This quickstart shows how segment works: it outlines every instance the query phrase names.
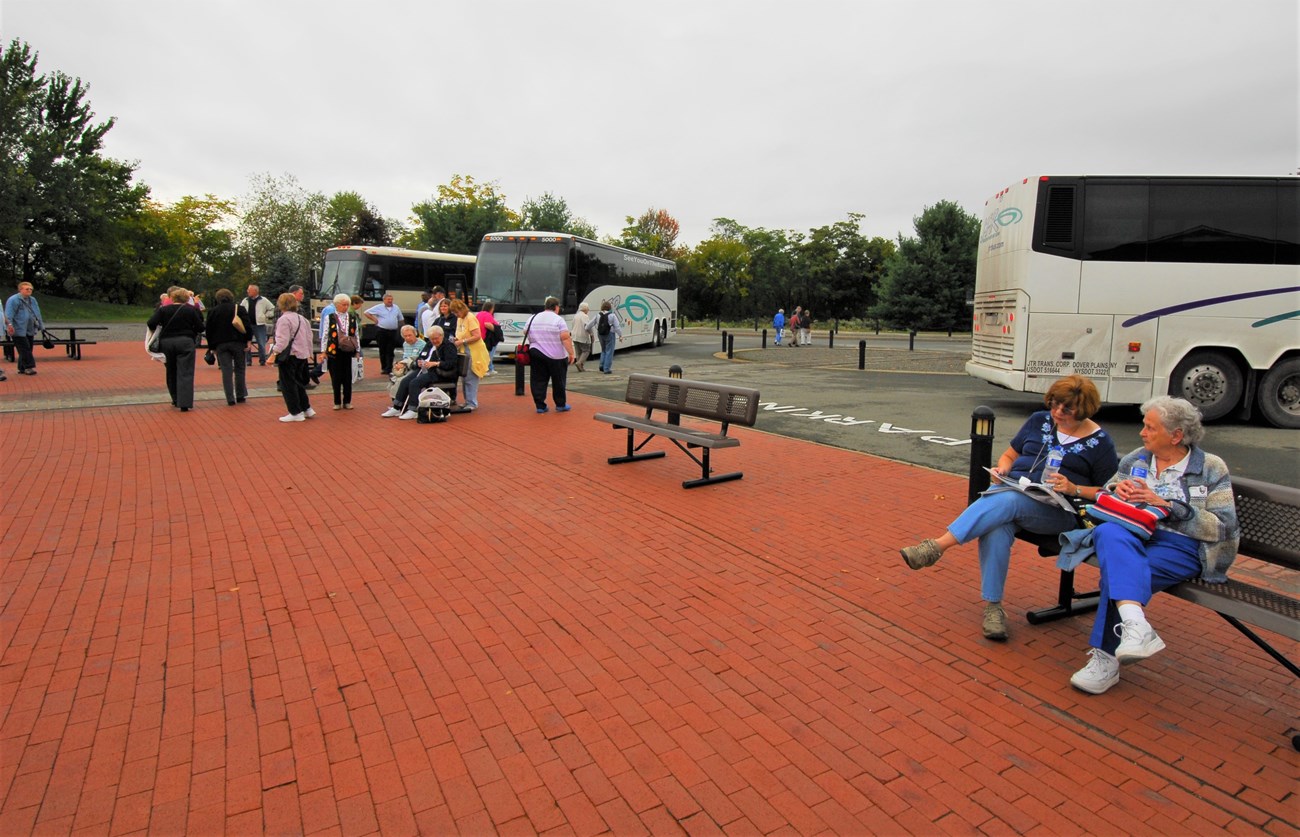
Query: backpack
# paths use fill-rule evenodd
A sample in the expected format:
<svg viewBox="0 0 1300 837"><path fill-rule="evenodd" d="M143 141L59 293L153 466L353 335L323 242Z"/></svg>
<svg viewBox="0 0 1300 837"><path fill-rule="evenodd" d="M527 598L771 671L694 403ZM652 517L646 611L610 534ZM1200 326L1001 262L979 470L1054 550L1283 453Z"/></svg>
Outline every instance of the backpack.
<svg viewBox="0 0 1300 837"><path fill-rule="evenodd" d="M597 333L602 336L608 335L611 330L608 312L601 311L599 317L599 322L597 328Z"/></svg>

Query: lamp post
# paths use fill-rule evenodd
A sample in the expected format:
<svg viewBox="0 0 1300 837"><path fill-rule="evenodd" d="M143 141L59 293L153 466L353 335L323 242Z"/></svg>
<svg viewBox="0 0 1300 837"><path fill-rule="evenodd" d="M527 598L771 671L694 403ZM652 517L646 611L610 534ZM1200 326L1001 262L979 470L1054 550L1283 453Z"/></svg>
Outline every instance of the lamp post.
<svg viewBox="0 0 1300 837"><path fill-rule="evenodd" d="M995 415L992 409L981 405L971 413L971 441L970 464L968 484L968 504L973 503L978 495L988 488L991 476L984 469L992 464L991 458L995 420Z"/></svg>

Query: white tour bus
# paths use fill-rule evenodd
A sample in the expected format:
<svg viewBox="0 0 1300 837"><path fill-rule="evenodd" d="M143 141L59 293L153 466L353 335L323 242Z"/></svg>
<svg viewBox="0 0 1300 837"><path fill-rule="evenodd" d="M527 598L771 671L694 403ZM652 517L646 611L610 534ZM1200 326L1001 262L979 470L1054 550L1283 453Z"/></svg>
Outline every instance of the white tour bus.
<svg viewBox="0 0 1300 837"><path fill-rule="evenodd" d="M603 301L609 300L623 324L624 336L617 349L644 344L659 345L675 333L678 282L675 262L568 234L526 231L485 234L479 248L474 291L479 304L495 302L495 317L502 326L504 339L495 350L499 356L509 356L523 337L529 317L541 310L546 297L553 296L561 302L561 313L569 323L582 301L587 303L593 316L597 314Z"/></svg>
<svg viewBox="0 0 1300 837"><path fill-rule="evenodd" d="M972 354L967 373L1013 391L1043 392L1060 376L1077 372L1092 378L1106 403L1136 403L1166 393L1187 398L1210 420L1233 413L1248 418L1254 406L1276 427L1300 428L1300 177L1047 176L1026 179L997 193L986 203L976 273Z"/></svg>
<svg viewBox="0 0 1300 837"><path fill-rule="evenodd" d="M408 323L413 323L416 309L421 301L421 293L442 286L451 298L470 298L472 294L476 261L475 256L421 251L385 246L340 246L325 251L323 271L313 301L312 319L318 321L321 309L331 304L336 294L359 295L367 302L366 307L382 301L385 294L392 293L395 303L402 311ZM362 342L369 343L374 339L375 326L364 320Z"/></svg>

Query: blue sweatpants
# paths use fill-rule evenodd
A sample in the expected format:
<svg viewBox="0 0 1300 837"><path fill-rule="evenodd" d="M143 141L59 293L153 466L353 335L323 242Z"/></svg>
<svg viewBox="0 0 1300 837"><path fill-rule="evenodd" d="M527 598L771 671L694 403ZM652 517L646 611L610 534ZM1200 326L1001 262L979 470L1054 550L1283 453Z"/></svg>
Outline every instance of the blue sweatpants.
<svg viewBox="0 0 1300 837"><path fill-rule="evenodd" d="M1006 490L979 497L946 528L961 544L966 543L975 538L979 539L978 551L981 576L981 597L986 601L1002 601L1011 553L1017 528L1041 534L1057 534L1076 528L1079 517L1058 507L1039 502L1014 490Z"/></svg>
<svg viewBox="0 0 1300 837"><path fill-rule="evenodd" d="M1149 541L1144 541L1131 531L1116 523L1103 523L1093 530L1093 540L1101 570L1099 604L1090 640L1090 645L1113 655L1120 641L1114 630L1120 622L1117 601L1135 601L1145 606L1155 593L1177 582L1200 576L1202 569L1197 541L1182 534L1158 529Z"/></svg>

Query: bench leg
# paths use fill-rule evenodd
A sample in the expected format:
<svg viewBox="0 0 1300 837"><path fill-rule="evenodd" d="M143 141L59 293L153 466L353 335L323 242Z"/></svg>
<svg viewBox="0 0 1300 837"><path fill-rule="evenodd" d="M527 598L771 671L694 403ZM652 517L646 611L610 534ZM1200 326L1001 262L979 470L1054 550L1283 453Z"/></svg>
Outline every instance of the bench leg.
<svg viewBox="0 0 1300 837"><path fill-rule="evenodd" d="M649 459L661 458L665 456L666 452L661 450L642 453L638 452L655 436L649 435L638 445L634 445L634 432L631 428L627 428L627 452L625 456L611 457L607 460L609 464L618 464Z"/></svg>
<svg viewBox="0 0 1300 837"><path fill-rule="evenodd" d="M1220 616L1272 657L1295 676L1300 679L1300 668L1250 629L1239 620L1227 614L1219 613Z"/></svg>
<svg viewBox="0 0 1300 837"><path fill-rule="evenodd" d="M1026 617L1028 622L1035 625L1093 611L1098 607L1099 592L1076 594L1074 590L1074 570L1063 570L1060 574L1058 590L1058 600L1056 605L1027 612Z"/></svg>
<svg viewBox="0 0 1300 837"><path fill-rule="evenodd" d="M687 489L711 484L739 479L743 477L743 472L735 472L711 476L710 459L710 448L703 448L703 456L697 459L690 450L674 440L677 445L701 466L702 474L700 479L684 481L682 486Z"/></svg>

